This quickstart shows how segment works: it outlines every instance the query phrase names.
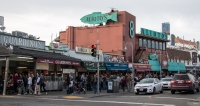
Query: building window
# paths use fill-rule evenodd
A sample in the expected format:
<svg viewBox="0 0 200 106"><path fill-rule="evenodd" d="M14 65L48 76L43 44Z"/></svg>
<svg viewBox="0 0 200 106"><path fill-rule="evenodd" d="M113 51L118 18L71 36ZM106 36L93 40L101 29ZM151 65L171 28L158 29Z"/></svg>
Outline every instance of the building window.
<svg viewBox="0 0 200 106"><path fill-rule="evenodd" d="M159 42L159 49L162 50L162 42Z"/></svg>
<svg viewBox="0 0 200 106"><path fill-rule="evenodd" d="M142 44L142 38L139 38L139 47L142 47L143 42Z"/></svg>
<svg viewBox="0 0 200 106"><path fill-rule="evenodd" d="M165 43L166 45L165 41L163 44L163 50L166 50L166 46Z"/></svg>
<svg viewBox="0 0 200 106"><path fill-rule="evenodd" d="M158 41L154 42L156 43L156 49L159 49Z"/></svg>
<svg viewBox="0 0 200 106"><path fill-rule="evenodd" d="M155 46L155 41L152 41L152 47L154 50Z"/></svg>
<svg viewBox="0 0 200 106"><path fill-rule="evenodd" d="M143 39L143 47L147 47L147 43L146 39Z"/></svg>
<svg viewBox="0 0 200 106"><path fill-rule="evenodd" d="M148 40L148 48L151 48L151 40Z"/></svg>

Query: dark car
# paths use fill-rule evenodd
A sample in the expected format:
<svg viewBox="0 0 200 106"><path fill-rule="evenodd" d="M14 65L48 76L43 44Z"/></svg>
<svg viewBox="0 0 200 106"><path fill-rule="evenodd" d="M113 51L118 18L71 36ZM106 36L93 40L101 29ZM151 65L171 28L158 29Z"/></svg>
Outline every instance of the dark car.
<svg viewBox="0 0 200 106"><path fill-rule="evenodd" d="M200 85L200 76L198 79L199 83L199 87Z"/></svg>
<svg viewBox="0 0 200 106"><path fill-rule="evenodd" d="M176 74L171 81L171 93L174 94L175 94L176 91L180 91L178 92L185 91L190 91L193 95L195 92L195 91L199 92L199 81L191 74Z"/></svg>

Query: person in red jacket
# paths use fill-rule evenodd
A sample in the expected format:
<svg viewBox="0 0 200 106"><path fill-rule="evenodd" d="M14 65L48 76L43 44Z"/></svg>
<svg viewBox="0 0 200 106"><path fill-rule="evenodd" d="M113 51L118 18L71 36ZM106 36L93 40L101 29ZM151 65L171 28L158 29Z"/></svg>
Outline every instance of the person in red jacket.
<svg viewBox="0 0 200 106"><path fill-rule="evenodd" d="M14 90L16 94L18 92L17 87L18 74L19 73L14 73L16 74L12 76L14 77L12 78L13 80Z"/></svg>

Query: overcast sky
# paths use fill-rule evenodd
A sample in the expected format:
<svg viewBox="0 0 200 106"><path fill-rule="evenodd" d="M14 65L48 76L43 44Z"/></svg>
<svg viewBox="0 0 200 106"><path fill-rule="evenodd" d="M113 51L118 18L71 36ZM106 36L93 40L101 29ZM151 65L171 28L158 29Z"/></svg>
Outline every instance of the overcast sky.
<svg viewBox="0 0 200 106"><path fill-rule="evenodd" d="M43 40L48 44L51 40L52 33L54 38L59 35L59 31L65 30L67 26L79 26L84 25L80 20L81 17L87 14L94 12L101 12L105 13L110 11L110 7L115 8L120 11L126 11L136 16L136 29L139 34L141 27L157 31L161 31L161 23L165 22L169 22L171 25L170 32L180 37L184 37L185 39L190 40L196 39L196 41L200 41L200 11L199 13L200 8L199 3L200 5L200 0L0 0L0 16L4 16L5 20L6 31L11 32L15 30L26 32L35 36L39 37Z"/></svg>

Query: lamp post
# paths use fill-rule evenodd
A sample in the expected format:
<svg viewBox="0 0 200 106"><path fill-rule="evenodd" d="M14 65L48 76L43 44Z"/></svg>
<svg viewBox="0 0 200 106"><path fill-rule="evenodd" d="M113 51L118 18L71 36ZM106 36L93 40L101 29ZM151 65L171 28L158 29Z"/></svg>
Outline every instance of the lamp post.
<svg viewBox="0 0 200 106"><path fill-rule="evenodd" d="M179 68L179 62L178 65L178 75L180 73ZM176 57L179 61L179 57L177 56L175 56L174 59L174 61Z"/></svg>
<svg viewBox="0 0 200 106"><path fill-rule="evenodd" d="M159 51L160 55L160 81L162 77L161 72L162 68L161 70L161 62L162 64L161 59L161 51L159 50L156 50L155 53L156 56L157 52L158 51Z"/></svg>
<svg viewBox="0 0 200 106"><path fill-rule="evenodd" d="M132 47L132 74L133 78L132 89L134 93L134 70L133 65L134 61L133 52L134 48L133 50L134 46L133 48L133 43L131 42L126 42L125 46L124 51L127 51L127 46L126 48L127 44L130 44Z"/></svg>

